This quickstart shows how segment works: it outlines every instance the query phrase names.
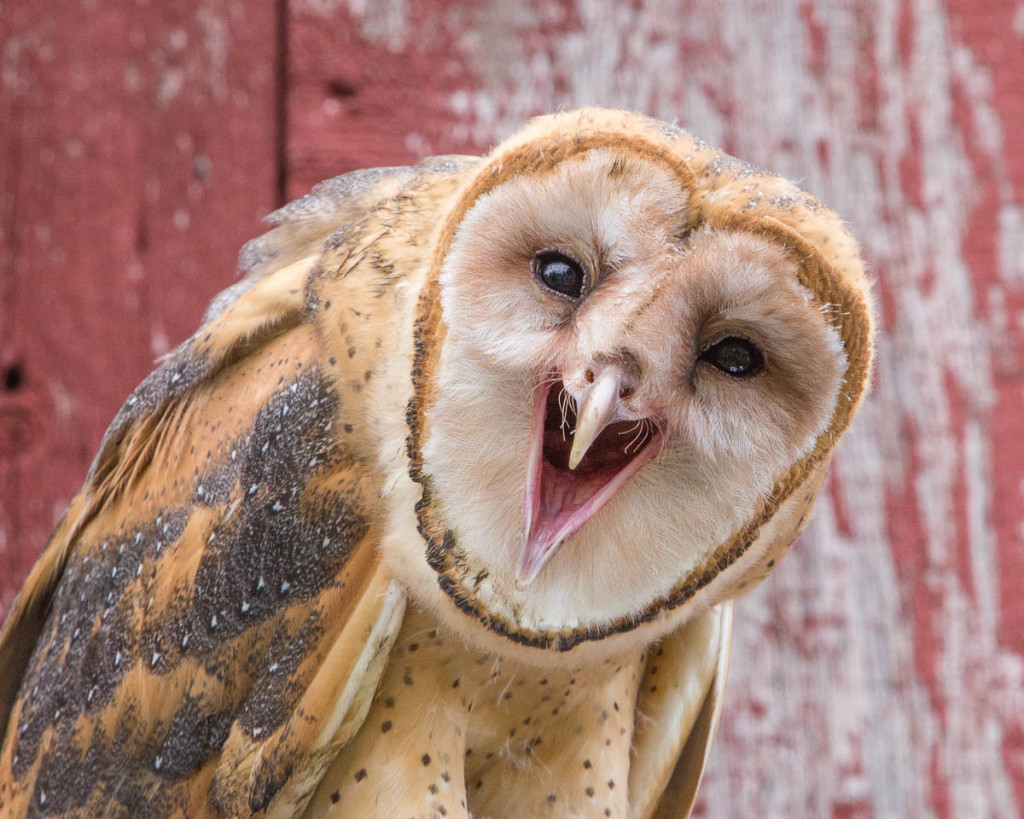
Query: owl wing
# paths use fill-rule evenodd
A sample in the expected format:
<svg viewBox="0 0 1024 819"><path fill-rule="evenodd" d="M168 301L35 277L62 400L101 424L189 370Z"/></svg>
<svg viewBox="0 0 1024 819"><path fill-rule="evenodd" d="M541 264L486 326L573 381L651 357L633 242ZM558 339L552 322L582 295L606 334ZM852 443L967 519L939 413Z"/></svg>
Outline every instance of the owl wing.
<svg viewBox="0 0 1024 819"><path fill-rule="evenodd" d="M335 387L344 376L344 356L329 356L307 301L324 244L337 253L350 233L359 241L368 231L334 231L366 216L425 172L419 168L363 171L331 181L271 217L276 227L242 251L245 278L213 300L201 328L138 387L114 420L78 496L32 572L0 633L0 737L8 725L0 763L0 811L113 815L203 813L289 815L302 806L335 752L355 733L365 716L404 611L404 596L377 559L380 475L349 421L354 409ZM345 249L351 265L367 251L356 246Z"/></svg>
<svg viewBox="0 0 1024 819"><path fill-rule="evenodd" d="M733 605L729 600L688 622L651 650L638 696L636 724L629 782L630 815L634 817L689 817L717 729L724 693L728 667Z"/></svg>

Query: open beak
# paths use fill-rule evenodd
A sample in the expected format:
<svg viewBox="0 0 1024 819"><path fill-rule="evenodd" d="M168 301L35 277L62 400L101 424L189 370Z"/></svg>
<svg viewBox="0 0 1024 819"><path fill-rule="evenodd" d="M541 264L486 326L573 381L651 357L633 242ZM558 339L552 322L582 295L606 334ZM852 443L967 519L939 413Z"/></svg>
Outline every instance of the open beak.
<svg viewBox="0 0 1024 819"><path fill-rule="evenodd" d="M523 541L519 557L518 584L522 587L529 585L560 546L577 532L606 504L628 479L657 454L661 435L652 419L638 418L624 409L621 396L627 379L622 370L607 366L580 395L578 408L561 386L542 385L535 391L532 436L524 498ZM566 439L565 426L572 428L571 438Z"/></svg>
<svg viewBox="0 0 1024 819"><path fill-rule="evenodd" d="M570 469L574 471L595 440L606 427L616 413L623 375L619 369L609 367L604 369L586 389L578 410L576 427L573 433L573 442L568 463Z"/></svg>

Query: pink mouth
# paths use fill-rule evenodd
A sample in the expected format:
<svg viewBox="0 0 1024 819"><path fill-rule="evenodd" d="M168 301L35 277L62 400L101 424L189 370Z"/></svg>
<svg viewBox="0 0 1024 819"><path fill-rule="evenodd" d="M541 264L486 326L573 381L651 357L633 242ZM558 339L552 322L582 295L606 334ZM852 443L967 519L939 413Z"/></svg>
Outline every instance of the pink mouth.
<svg viewBox="0 0 1024 819"><path fill-rule="evenodd" d="M564 418L558 399L562 394L562 383L540 385L535 392L532 419L532 432L524 504L524 530L527 535L520 558L519 584L529 585L559 546L581 529L641 467L656 456L660 450L661 434L651 419L622 421L609 424L598 436L575 469L570 471L568 464L576 418L574 402L567 396L563 397L566 407Z"/></svg>

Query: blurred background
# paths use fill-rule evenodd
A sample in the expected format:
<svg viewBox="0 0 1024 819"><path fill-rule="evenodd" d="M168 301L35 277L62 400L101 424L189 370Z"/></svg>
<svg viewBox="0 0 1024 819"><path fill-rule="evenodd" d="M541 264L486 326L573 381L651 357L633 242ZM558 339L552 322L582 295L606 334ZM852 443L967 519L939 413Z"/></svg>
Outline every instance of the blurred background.
<svg viewBox="0 0 1024 819"><path fill-rule="evenodd" d="M796 180L842 214L862 243L877 284L881 329L873 394L841 448L810 530L767 583L738 604L732 669L723 722L697 812L706 817L1018 817L1024 812L1024 183L1024 4L1017 0L750 0L739 2L684 0L475 0L249 0L0 0L0 617L83 479L102 433L126 395L161 357L192 332L211 296L234 280L239 245L261 231L260 217L325 178L359 167L407 163L433 153L482 152L536 113L591 103L639 110L674 122L730 152Z"/></svg>

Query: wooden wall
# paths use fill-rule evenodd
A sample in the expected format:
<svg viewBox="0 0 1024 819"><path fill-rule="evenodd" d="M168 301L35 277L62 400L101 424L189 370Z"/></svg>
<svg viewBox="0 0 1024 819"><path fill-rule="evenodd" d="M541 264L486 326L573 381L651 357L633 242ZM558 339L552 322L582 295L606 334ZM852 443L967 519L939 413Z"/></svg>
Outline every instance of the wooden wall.
<svg viewBox="0 0 1024 819"><path fill-rule="evenodd" d="M738 606L733 668L723 724L699 810L707 817L1017 817L1024 809L1024 79L1024 7L1011 0L750 0L711 3L694 0L480 0L462 4L440 0L107 0L1 0L0 5L0 615L5 610L83 475L105 427L124 397L160 357L191 332L210 296L234 279L237 248L260 230L259 217L323 178L358 167L407 162L431 153L483 150L532 114L589 102L638 109L679 124L734 153L800 181L850 220L877 277L882 329L873 396L843 446L814 524L772 579Z"/></svg>

